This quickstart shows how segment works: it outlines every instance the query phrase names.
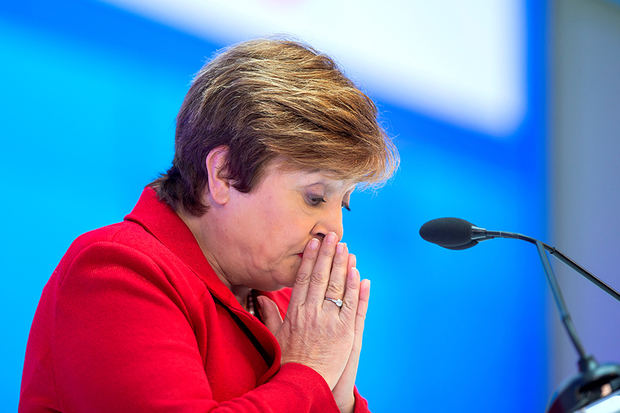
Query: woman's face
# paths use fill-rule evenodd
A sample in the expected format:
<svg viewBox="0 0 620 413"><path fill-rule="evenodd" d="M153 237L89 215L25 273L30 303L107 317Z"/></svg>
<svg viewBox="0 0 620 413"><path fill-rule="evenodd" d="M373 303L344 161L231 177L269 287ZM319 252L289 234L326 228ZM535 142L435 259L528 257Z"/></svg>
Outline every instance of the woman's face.
<svg viewBox="0 0 620 413"><path fill-rule="evenodd" d="M219 211L221 227L219 232L223 247L215 258L224 276L231 285L240 285L263 290L273 290L293 285L301 260L301 255L307 243L314 237L321 239L329 232L335 232L339 240L343 236L342 211L348 207L355 182L337 180L322 172L292 172L278 168L278 163L272 162L267 167L259 184L248 193L242 193L231 188L229 201Z"/></svg>

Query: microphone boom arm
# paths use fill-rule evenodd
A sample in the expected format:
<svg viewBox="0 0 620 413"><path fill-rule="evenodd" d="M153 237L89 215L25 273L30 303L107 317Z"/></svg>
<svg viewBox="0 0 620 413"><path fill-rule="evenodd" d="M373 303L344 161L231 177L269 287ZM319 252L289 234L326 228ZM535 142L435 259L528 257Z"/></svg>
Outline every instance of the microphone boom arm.
<svg viewBox="0 0 620 413"><path fill-rule="evenodd" d="M540 243L551 255L556 256L559 260L563 262L617 300L620 301L620 294L607 284L589 272L555 248L545 243L525 235L511 232L497 231L489 231L478 227L472 226L472 239L478 241L495 238L502 238L517 239L529 242L535 244Z"/></svg>

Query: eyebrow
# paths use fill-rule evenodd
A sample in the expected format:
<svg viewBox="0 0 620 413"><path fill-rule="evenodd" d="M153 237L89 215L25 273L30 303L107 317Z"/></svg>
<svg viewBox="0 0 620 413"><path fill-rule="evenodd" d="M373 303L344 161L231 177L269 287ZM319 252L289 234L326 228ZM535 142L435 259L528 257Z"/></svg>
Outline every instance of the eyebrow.
<svg viewBox="0 0 620 413"><path fill-rule="evenodd" d="M305 185L306 186L322 185L327 188L332 192L335 186L335 185L330 183L323 180L321 180ZM356 186L356 184L352 184L352 185L346 188L345 194L353 192Z"/></svg>

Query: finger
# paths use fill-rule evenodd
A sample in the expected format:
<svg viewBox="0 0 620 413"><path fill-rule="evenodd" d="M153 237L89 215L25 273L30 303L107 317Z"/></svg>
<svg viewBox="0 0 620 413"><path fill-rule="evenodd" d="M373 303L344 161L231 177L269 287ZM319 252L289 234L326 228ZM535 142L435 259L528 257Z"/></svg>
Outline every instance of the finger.
<svg viewBox="0 0 620 413"><path fill-rule="evenodd" d="M280 328L283 322L280 312L275 302L267 297L263 296L258 296L257 299L259 303L260 308L260 312L262 320L266 327L275 335Z"/></svg>
<svg viewBox="0 0 620 413"><path fill-rule="evenodd" d="M318 253L320 243L318 239L314 238L309 241L304 250L301 263L297 275L296 280L291 293L291 299L289 304L289 308L293 308L305 302L308 289L312 273Z"/></svg>
<svg viewBox="0 0 620 413"><path fill-rule="evenodd" d="M362 280L360 284L360 292L355 324L355 336L353 346L347 364L343 373L343 378L346 375L349 380L354 383L358 368L363 338L363 334L370 293L370 280Z"/></svg>
<svg viewBox="0 0 620 413"><path fill-rule="evenodd" d="M315 305L318 309L322 306L325 296L337 243L337 236L334 232L329 232L323 241L318 253L318 255L313 269L311 275L305 302L311 305Z"/></svg>
<svg viewBox="0 0 620 413"><path fill-rule="evenodd" d="M356 258L355 254L349 254L349 257L347 266L347 270L348 272L351 268L356 267Z"/></svg>
<svg viewBox="0 0 620 413"><path fill-rule="evenodd" d="M340 316L341 320L352 327L354 327L355 320L358 307L360 288L360 276L357 268L352 268L347 272L347 277L345 293L343 300L343 305L340 312Z"/></svg>
<svg viewBox="0 0 620 413"><path fill-rule="evenodd" d="M336 247L336 253L334 257L328 285L325 296L336 299L342 299L344 295L347 271L348 257L348 250L346 244L342 243L338 243ZM324 304L334 304L324 301Z"/></svg>
<svg viewBox="0 0 620 413"><path fill-rule="evenodd" d="M355 330L355 337L354 348L358 343L358 353L361 348L361 345L365 322L368 307L370 292L370 280L366 279L360 282L360 288L358 306L356 315Z"/></svg>

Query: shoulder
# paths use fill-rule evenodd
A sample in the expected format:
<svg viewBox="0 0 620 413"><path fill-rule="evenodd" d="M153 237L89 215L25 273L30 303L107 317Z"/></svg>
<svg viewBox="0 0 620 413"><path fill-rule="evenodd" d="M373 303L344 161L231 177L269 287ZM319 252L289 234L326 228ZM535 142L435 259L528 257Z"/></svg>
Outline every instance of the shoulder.
<svg viewBox="0 0 620 413"><path fill-rule="evenodd" d="M114 244L140 250L147 252L162 245L159 241L143 227L135 222L127 221L118 223L96 229L83 234L76 238L68 250L66 255L72 255L94 246L106 244Z"/></svg>
<svg viewBox="0 0 620 413"><path fill-rule="evenodd" d="M75 239L63 257L54 274L57 278L60 285L68 275L75 276L91 276L96 273L98 268L105 268L119 272L132 272L142 274L158 272L159 267L157 258L166 255L166 249L157 239L138 224L127 221L107 226L85 233Z"/></svg>
<svg viewBox="0 0 620 413"><path fill-rule="evenodd" d="M201 299L207 291L205 287L186 264L141 225L126 221L121 223L100 228L82 235L75 240L57 267L48 284L55 305L72 305L79 302L82 309L88 308L95 312L108 313L108 304L113 303L126 310L130 308L134 311L152 306L164 308L184 315L189 318L191 314L200 313L203 306Z"/></svg>

